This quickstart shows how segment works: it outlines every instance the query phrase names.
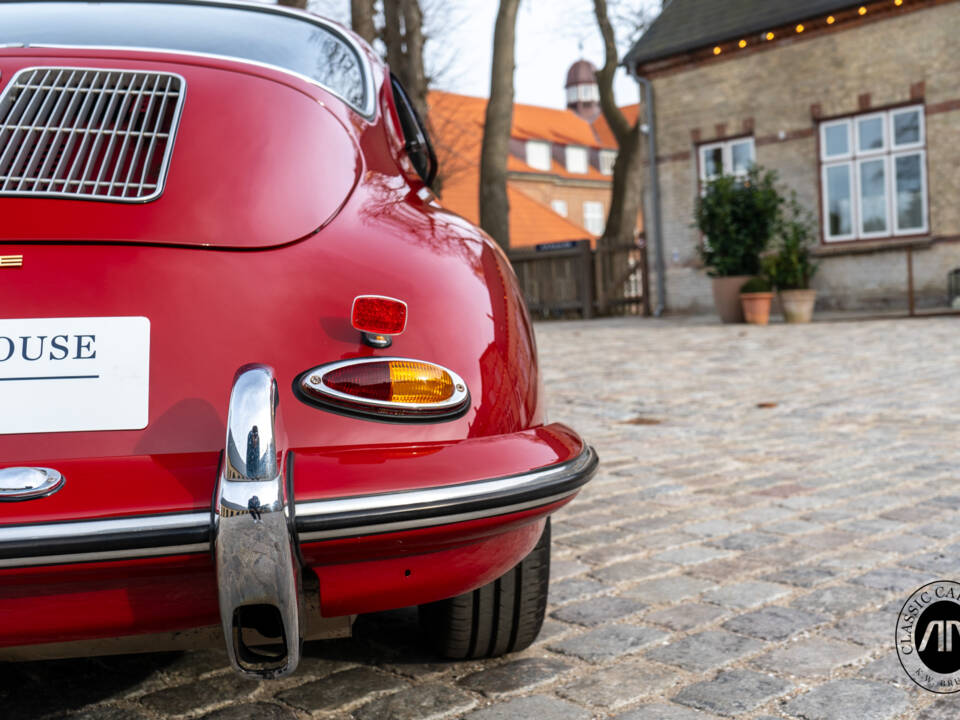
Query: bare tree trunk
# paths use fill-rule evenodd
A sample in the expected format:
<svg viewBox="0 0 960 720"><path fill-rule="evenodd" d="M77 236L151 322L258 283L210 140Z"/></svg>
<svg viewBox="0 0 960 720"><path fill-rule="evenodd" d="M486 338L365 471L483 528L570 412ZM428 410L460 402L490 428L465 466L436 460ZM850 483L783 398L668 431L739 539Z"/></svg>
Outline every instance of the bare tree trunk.
<svg viewBox="0 0 960 720"><path fill-rule="evenodd" d="M423 22L423 16L418 0L401 0L404 22L404 36L406 68L405 86L415 107L421 118L427 118L427 88L423 49L424 45Z"/></svg>
<svg viewBox="0 0 960 720"><path fill-rule="evenodd" d="M376 32L374 22L374 0L351 0L351 25L353 30L368 43L372 45L376 37Z"/></svg>
<svg viewBox="0 0 960 720"><path fill-rule="evenodd" d="M307 9L308 0L277 0L278 5L302 9L305 10Z"/></svg>
<svg viewBox="0 0 960 720"><path fill-rule="evenodd" d="M481 156L479 209L480 213L480 224L502 248L508 249L510 245L509 232L509 203L507 193L507 162L514 100L515 40L516 22L519 0L501 0L495 26L490 97L486 110Z"/></svg>
<svg viewBox="0 0 960 720"><path fill-rule="evenodd" d="M404 85L406 85L403 35L401 0L384 0L383 4L384 16L383 40L386 47L386 60L392 73L396 75Z"/></svg>
<svg viewBox="0 0 960 720"><path fill-rule="evenodd" d="M642 202L642 185L640 167L641 147L640 114L632 127L617 105L613 88L614 77L619 61L614 32L608 16L606 0L594 0L596 18L603 37L605 50L605 64L597 73L601 107L605 119L617 142L618 152L614 167L610 209L603 235L598 241L599 254L612 255L604 251L620 246L632 244L635 240L636 226ZM607 303L617 289L604 286L598 285L600 312L605 311ZM623 267L611 267L608 276L615 277L622 275ZM626 252L623 256L626 264Z"/></svg>

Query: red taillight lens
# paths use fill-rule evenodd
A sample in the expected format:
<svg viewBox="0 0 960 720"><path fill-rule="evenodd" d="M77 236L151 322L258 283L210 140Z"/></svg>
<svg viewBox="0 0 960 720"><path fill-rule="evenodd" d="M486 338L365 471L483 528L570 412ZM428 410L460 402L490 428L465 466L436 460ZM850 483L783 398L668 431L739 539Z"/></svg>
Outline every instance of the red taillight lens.
<svg viewBox="0 0 960 720"><path fill-rule="evenodd" d="M402 333L405 328L407 316L407 305L402 301L388 297L369 295L361 295L354 299L351 315L352 326L359 331L373 334L386 335L394 335Z"/></svg>

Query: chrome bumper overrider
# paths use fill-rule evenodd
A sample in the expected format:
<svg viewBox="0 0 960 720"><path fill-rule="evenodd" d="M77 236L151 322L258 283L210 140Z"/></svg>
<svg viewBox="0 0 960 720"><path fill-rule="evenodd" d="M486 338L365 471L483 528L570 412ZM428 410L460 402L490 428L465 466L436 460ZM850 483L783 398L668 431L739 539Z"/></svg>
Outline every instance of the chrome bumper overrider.
<svg viewBox="0 0 960 720"><path fill-rule="evenodd" d="M255 365L241 368L235 377L229 404L226 444L212 515L212 537L219 594L220 617L231 663L238 671L276 678L293 672L299 661L301 638L298 603L299 568L293 546L294 542L289 513L290 495L282 467L288 453L277 447L278 414L278 392L272 369Z"/></svg>
<svg viewBox="0 0 960 720"><path fill-rule="evenodd" d="M239 369L231 392L226 445L211 513L193 512L37 524L0 526L0 568L27 567L213 552L216 567L221 621L232 665L242 672L271 678L291 673L298 663L302 635L297 544L431 527L508 514L551 504L574 495L594 474L599 458L588 445L572 460L519 474L438 487L293 503L294 455L278 445L282 438L273 370L258 364Z"/></svg>

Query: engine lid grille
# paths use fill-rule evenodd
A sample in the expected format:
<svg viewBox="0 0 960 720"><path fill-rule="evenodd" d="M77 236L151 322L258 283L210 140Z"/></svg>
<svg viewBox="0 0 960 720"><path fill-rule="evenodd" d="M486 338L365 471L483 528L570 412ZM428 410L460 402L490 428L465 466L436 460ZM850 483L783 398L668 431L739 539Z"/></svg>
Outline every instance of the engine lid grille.
<svg viewBox="0 0 960 720"><path fill-rule="evenodd" d="M51 197L145 203L162 195L187 85L182 77L173 73L62 67L31 67L18 71L0 95L0 196Z"/></svg>

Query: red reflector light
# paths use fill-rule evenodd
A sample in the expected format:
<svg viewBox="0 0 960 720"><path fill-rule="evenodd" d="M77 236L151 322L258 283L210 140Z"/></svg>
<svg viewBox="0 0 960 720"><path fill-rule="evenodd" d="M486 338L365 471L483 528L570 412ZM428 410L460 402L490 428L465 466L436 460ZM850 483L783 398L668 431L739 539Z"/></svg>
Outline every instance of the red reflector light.
<svg viewBox="0 0 960 720"><path fill-rule="evenodd" d="M396 335L402 333L405 328L407 316L407 306L405 302L388 297L372 295L361 295L354 298L351 314L351 321L354 328L362 332L385 335Z"/></svg>

